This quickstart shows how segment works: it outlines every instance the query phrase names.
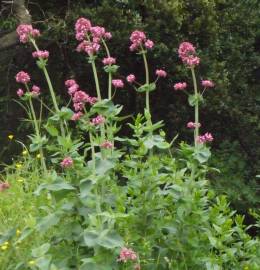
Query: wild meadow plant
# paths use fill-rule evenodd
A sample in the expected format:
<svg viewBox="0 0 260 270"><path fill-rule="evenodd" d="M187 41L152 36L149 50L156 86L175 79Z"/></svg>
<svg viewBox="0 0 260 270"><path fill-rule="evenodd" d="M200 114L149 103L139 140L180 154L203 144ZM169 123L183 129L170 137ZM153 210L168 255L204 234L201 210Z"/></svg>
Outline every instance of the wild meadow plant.
<svg viewBox="0 0 260 270"><path fill-rule="evenodd" d="M47 70L48 59L50 55L48 51L38 49L37 40L41 33L30 25L20 25L17 30L21 43L30 44L34 50L32 54L46 79L53 105L47 105L41 99L40 86L32 85L30 75L22 70L16 76L16 80L21 86L17 92L24 105L33 124L34 134L29 136L31 142L29 148L30 153L38 153L41 161L36 167L28 166L27 174L39 173L39 184L32 195L49 199L40 207L40 214L34 213L36 222L27 222L18 234L15 224L0 234L2 269L78 270L147 269L211 270L232 269L255 270L260 269L259 240L250 237L243 222L243 217L231 210L225 196L217 197L207 184L208 171L217 170L206 165L211 153L208 145L213 139L212 134L208 132L201 134L200 129L203 125L199 119L199 106L204 100L204 94L215 85L211 80L202 80L200 92L195 72L200 60L193 45L188 42L182 42L179 47L178 54L186 68L190 70L194 89L192 95L188 90L189 86L187 82L176 82L173 87L175 91L187 94L190 106L194 107L194 119L185 125L194 132L194 145L189 145L183 142L178 147L174 144L176 137L171 142L167 142L165 133L162 129L163 121L153 122L150 106L150 94L155 90L159 79L169 76L164 69L156 69L154 81L148 63L148 58L155 43L147 37L143 31L135 30L130 37L130 50L143 59L145 74L144 81L139 81L133 73L125 76L125 80L118 76L119 67L108 46L112 34L99 26L94 26L87 18L79 18L75 25L76 39L79 43L76 50L83 54L92 69L95 83L96 97L91 96L83 91L75 78L68 78L65 83L70 100L68 106L60 107ZM125 117L120 115L123 107L112 102L116 93L125 87L126 82L145 98L144 113L136 115L127 125L132 129L132 135L128 137L120 137L118 132ZM103 63L103 70L107 75L107 89L101 91L97 63ZM37 101L50 112L47 120L37 115L35 108ZM6 194L14 188L11 180L0 184L0 192ZM105 52L106 56L100 60L100 50Z"/></svg>

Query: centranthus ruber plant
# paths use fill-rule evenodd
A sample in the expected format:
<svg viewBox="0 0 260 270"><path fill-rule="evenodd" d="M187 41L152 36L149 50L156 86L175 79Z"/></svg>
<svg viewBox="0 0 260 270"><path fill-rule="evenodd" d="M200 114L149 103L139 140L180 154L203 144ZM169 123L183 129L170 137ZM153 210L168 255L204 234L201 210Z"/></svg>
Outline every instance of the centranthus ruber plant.
<svg viewBox="0 0 260 270"><path fill-rule="evenodd" d="M0 194L10 195L18 181L25 185L18 190L27 198L32 198L38 207L32 212L23 214L23 228L17 228L16 219L7 218L12 224L5 233L0 231L1 267L5 270L154 270L235 270L259 270L260 246L259 241L249 236L243 223L243 217L234 214L224 196L217 197L207 184L208 172L215 170L206 165L211 153L207 144L214 139L210 132L200 133L200 128L206 128L199 121L199 107L206 89L214 87L214 83L209 80L202 80L202 92L198 87L194 69L201 63L194 46L188 42L181 43L178 52L183 64L190 69L195 93L189 94L190 83L176 82L173 88L178 92L182 91L189 95L189 104L194 107L194 119L187 123L187 128L194 131L194 146L182 142L179 147L173 144L176 138L169 143L162 128L163 121L152 123L150 96L160 79L170 75L163 69L157 69L152 76L148 64L148 57L156 43L149 39L143 31L135 30L130 35L130 50L141 56L144 62L145 78L138 78L138 74L128 74L124 80L118 74L117 58L109 52L108 42L113 36L104 27L94 26L89 19L79 18L75 23L76 39L79 43L76 50L85 56L93 71L94 85L87 88L95 87L96 95L91 97L76 78L67 78L64 84L69 102L67 106L60 107L46 68L51 53L39 49L36 40L41 33L30 25L20 25L17 30L21 43L31 43L35 50L32 54L47 81L54 109L40 99L44 92L36 85L30 85L31 79L29 74L23 71L19 72L16 77L17 82L22 85L17 91L17 95L28 106L35 132L26 158L17 161L17 166L8 167L5 182L0 182ZM134 135L120 138L119 127L127 117L120 116L123 106L113 104L113 96L124 89L126 83L134 87L139 94L144 93L145 104L144 113L133 117L133 122L126 123ZM101 89L99 62L108 76L106 89ZM48 117L44 119L35 110L34 102L40 102L42 110L46 108ZM40 151L41 167L31 157L31 153ZM22 179L34 179L36 174L38 184L36 190L32 183Z"/></svg>

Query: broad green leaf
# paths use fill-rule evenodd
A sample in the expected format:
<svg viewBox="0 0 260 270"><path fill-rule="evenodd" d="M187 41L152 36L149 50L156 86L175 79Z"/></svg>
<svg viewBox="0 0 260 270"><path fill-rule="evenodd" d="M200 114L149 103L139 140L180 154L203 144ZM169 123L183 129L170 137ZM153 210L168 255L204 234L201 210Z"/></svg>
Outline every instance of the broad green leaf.
<svg viewBox="0 0 260 270"><path fill-rule="evenodd" d="M39 247L32 250L32 256L38 258L36 257L40 257L46 254L48 251L50 247L50 244L48 243L46 243L44 244Z"/></svg>
<svg viewBox="0 0 260 270"><path fill-rule="evenodd" d="M59 223L60 219L59 215L58 217L54 212L53 214L49 214L48 216L43 217L40 221L36 226L36 230L42 233L46 232L47 230L53 226L57 225Z"/></svg>

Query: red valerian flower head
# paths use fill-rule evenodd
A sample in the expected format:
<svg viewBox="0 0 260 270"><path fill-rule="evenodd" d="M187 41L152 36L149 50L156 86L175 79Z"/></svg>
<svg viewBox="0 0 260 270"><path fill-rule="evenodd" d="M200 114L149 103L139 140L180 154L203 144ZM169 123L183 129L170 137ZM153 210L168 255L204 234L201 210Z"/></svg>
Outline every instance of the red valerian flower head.
<svg viewBox="0 0 260 270"><path fill-rule="evenodd" d="M127 82L132 83L136 80L136 78L134 74L129 74L126 78Z"/></svg>
<svg viewBox="0 0 260 270"><path fill-rule="evenodd" d="M182 42L179 47L178 52L179 56L184 64L189 65L187 66L193 67L200 64L200 58L196 56L196 51L194 45L189 42Z"/></svg>
<svg viewBox="0 0 260 270"><path fill-rule="evenodd" d="M124 262L124 263L128 261L136 261L138 258L137 254L130 248L123 247L120 252L120 254L118 260L120 262Z"/></svg>
<svg viewBox="0 0 260 270"><path fill-rule="evenodd" d="M112 80L112 85L116 88L123 88L124 86L124 85L123 81L119 79L114 79L116 80Z"/></svg>
<svg viewBox="0 0 260 270"><path fill-rule="evenodd" d="M177 90L175 91L179 90L183 90L187 88L187 83L185 82L181 82L174 84L174 90Z"/></svg>
<svg viewBox="0 0 260 270"><path fill-rule="evenodd" d="M85 39L88 32L89 30L90 32L91 26L92 28L91 24L90 20L89 20L85 18L79 18L76 22L75 27L76 35L76 39L79 41L81 41Z"/></svg>
<svg viewBox="0 0 260 270"><path fill-rule="evenodd" d="M30 38L35 38L41 35L38 29L35 29L31 26L33 25L25 24L21 24L17 27L16 31L19 37L20 42L22 43L26 43L28 42Z"/></svg>
<svg viewBox="0 0 260 270"><path fill-rule="evenodd" d="M165 71L161 69L157 69L156 72L155 72L158 77L164 77L164 79L167 75L166 71Z"/></svg>
<svg viewBox="0 0 260 270"><path fill-rule="evenodd" d="M39 51L34 51L32 54L33 58L37 58L48 59L49 57L49 51L45 50L37 50Z"/></svg>
<svg viewBox="0 0 260 270"><path fill-rule="evenodd" d="M23 71L21 71L17 73L15 79L16 77L16 82L26 84L29 82L30 82L30 78L29 74Z"/></svg>
<svg viewBox="0 0 260 270"><path fill-rule="evenodd" d="M62 168L68 168L73 166L73 159L70 157L65 157L60 164Z"/></svg>
<svg viewBox="0 0 260 270"><path fill-rule="evenodd" d="M209 80L202 80L201 83L203 87L208 88L213 88L215 86L213 82Z"/></svg>

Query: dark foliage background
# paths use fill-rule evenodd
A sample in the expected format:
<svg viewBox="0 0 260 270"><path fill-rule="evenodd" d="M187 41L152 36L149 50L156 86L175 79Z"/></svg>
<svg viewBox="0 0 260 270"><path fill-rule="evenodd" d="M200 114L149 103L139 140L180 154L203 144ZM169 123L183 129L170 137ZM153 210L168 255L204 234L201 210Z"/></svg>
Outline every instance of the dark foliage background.
<svg viewBox="0 0 260 270"><path fill-rule="evenodd" d="M235 208L242 212L259 206L260 187L258 178L260 161L259 133L260 129L260 94L259 90L260 74L260 2L256 0L144 0L126 0L66 1L62 0L52 1L27 1L28 8L32 16L34 25L41 29L43 33L40 46L49 50L51 55L48 67L56 90L62 98L67 98L63 83L66 77L74 76L88 92L94 94L94 89L91 71L83 56L75 52L74 23L79 16L88 17L95 24L104 26L114 34L110 44L110 49L121 67L119 77L133 72L138 78L142 79L144 70L140 59L128 50L130 32L136 28L144 30L151 39L155 41L156 47L148 57L152 70L160 67L166 69L169 74L168 79L161 82L156 92L152 94L152 109L154 120L164 119L169 138L179 134L178 141L191 140L192 136L185 128L185 124L194 117L192 111L187 104L186 96L172 90L174 83L180 80L187 80L190 76L177 57L177 49L180 42L187 40L195 44L202 60L197 72L207 78L212 79L216 84L216 88L207 92L207 105L201 109L201 121L203 125L203 131L211 131L214 135L212 166L217 167L222 172L210 175L211 182L220 193L227 193ZM28 127L25 121L21 126L19 119L25 116L21 108L14 101L17 86L14 81L15 74L21 69L29 71L37 84L47 89L45 82L40 75L31 56L31 49L19 46L0 52L0 75L1 79L0 90L0 118L1 124L0 135L0 160L9 163L14 153L19 154L20 149L7 139L7 135L11 133L18 139L25 140ZM132 88L119 91L115 101L125 105L125 114L142 111L143 97L136 94ZM12 16L11 10L6 9L2 14L0 21L1 34L16 28L16 19ZM102 85L106 84L106 77L102 77ZM45 98L48 99L46 90Z"/></svg>

